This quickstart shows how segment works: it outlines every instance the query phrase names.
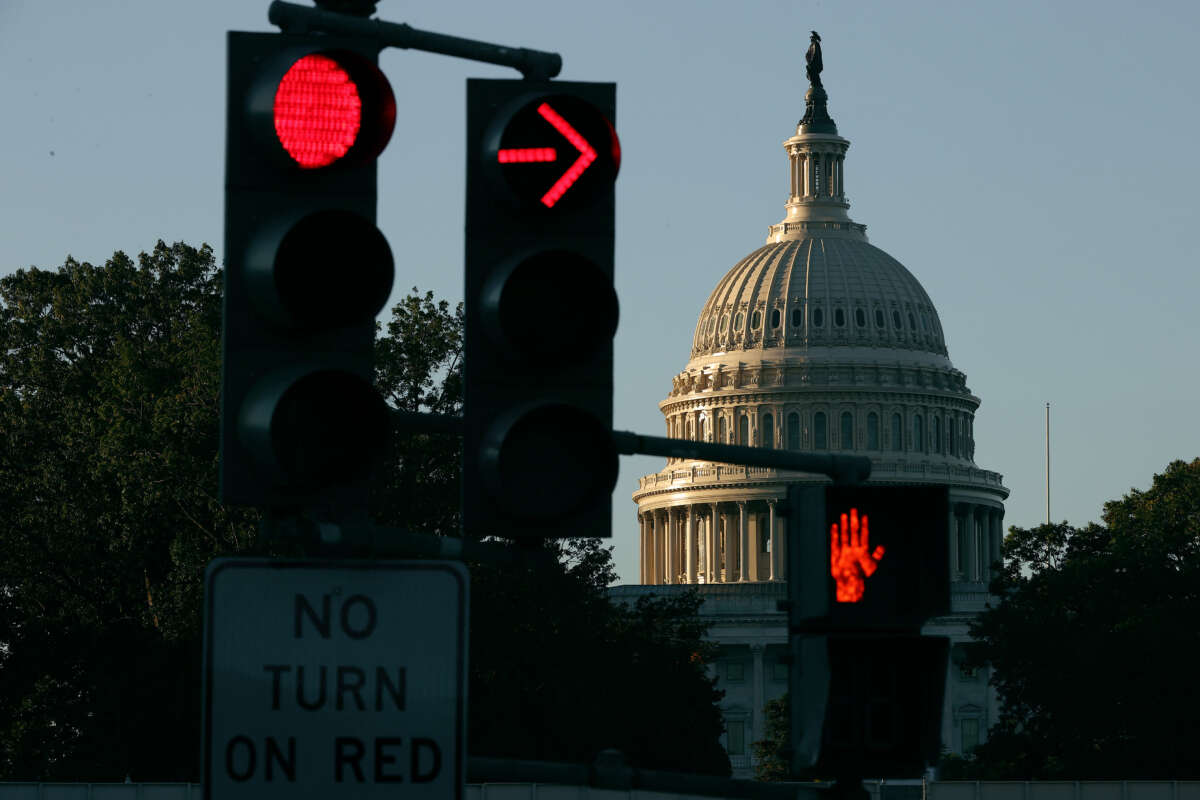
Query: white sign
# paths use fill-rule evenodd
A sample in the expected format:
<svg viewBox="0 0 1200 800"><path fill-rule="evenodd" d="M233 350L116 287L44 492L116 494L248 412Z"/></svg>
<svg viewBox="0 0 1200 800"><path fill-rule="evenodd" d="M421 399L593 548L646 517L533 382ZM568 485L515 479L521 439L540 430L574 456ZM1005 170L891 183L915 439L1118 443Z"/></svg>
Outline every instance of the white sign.
<svg viewBox="0 0 1200 800"><path fill-rule="evenodd" d="M203 794L207 800L402 796L406 800L462 800L465 769L467 571L461 563L434 561L330 561L227 558L211 561L206 574L204 676Z"/></svg>

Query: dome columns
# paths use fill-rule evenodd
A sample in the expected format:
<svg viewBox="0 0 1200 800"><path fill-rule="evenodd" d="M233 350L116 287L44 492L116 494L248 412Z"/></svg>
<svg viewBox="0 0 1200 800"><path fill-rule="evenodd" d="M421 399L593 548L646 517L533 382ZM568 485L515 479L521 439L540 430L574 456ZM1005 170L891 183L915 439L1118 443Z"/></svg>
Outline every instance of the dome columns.
<svg viewBox="0 0 1200 800"><path fill-rule="evenodd" d="M786 206L787 215L784 222L819 221L850 222L845 210L850 206L845 195L844 161L850 142L835 134L822 134L804 133L785 140L784 146L789 158L789 197Z"/></svg>
<svg viewBox="0 0 1200 800"><path fill-rule="evenodd" d="M681 504L644 511L640 517L642 564L641 581L645 585L735 583L776 581L783 580L785 543L781 527L783 520L776 512L777 496L748 500L708 501Z"/></svg>
<svg viewBox="0 0 1200 800"><path fill-rule="evenodd" d="M1003 531L1002 527L1003 509L994 505L968 502L952 502L949 521L950 533L950 569L953 583L988 583L991 577L991 564L1000 559Z"/></svg>

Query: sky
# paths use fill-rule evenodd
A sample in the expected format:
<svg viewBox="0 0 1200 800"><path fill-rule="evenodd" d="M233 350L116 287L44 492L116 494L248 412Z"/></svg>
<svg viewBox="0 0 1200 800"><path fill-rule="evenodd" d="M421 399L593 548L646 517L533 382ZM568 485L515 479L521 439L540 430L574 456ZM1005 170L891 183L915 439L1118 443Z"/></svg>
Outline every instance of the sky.
<svg viewBox="0 0 1200 800"><path fill-rule="evenodd" d="M1004 525L1034 526L1045 518L1044 412L1052 403L1051 517L1078 525L1100 519L1103 503L1149 483L1171 460L1200 457L1197 339L1200 99L1194 53L1200 34L1200 5L1193 2L957 2L741 2L505 0L380 0L378 17L441 33L562 53L562 80L616 81L623 162L617 185L616 283L622 315L615 341L615 428L662 435L658 405L687 361L698 313L718 280L782 219L788 184L784 142L803 113L804 57L811 29L822 35L829 111L852 144L845 163L850 216L919 279L938 309L952 361L982 402L975 421L976 463L1001 474L1010 490ZM124 0L116 2L0 0L0 95L7 100L0 151L0 275L25 267L58 268L68 256L101 264L118 249L134 255L161 240L211 244L222 259L225 31L270 31L265 0ZM396 133L380 159L378 224L396 253L395 301L415 286L452 301L462 300L466 77L518 78L513 70L410 50L386 50L380 58L400 105ZM630 498L640 476L663 468L663 458L623 457L613 507L615 560L622 582L638 581L636 508Z"/></svg>

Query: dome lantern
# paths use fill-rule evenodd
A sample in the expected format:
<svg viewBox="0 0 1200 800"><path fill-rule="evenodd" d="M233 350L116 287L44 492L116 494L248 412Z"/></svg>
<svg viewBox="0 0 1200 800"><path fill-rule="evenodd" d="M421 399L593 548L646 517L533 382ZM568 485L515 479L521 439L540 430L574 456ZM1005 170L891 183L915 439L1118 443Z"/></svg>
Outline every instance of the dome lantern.
<svg viewBox="0 0 1200 800"><path fill-rule="evenodd" d="M783 142L789 158L789 193L784 221L770 227L767 244L803 238L814 229L843 231L856 238L865 238L865 227L852 222L847 213L850 204L846 198L844 184L844 161L850 142L838 134L836 125L827 110L828 96L819 77L823 66L819 37L814 30L811 44L806 56L807 74L811 84L805 96L805 113L796 128L796 134Z"/></svg>

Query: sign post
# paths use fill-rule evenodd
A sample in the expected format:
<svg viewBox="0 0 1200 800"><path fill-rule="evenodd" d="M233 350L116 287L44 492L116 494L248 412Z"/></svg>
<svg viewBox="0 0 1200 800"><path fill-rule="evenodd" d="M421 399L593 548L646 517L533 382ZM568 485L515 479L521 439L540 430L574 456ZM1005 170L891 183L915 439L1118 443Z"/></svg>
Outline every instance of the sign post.
<svg viewBox="0 0 1200 800"><path fill-rule="evenodd" d="M226 558L212 561L206 573L204 740L202 780L205 800L260 798L394 797L399 789L411 800L462 800L465 766L467 570L461 563L438 561L333 561Z"/></svg>

